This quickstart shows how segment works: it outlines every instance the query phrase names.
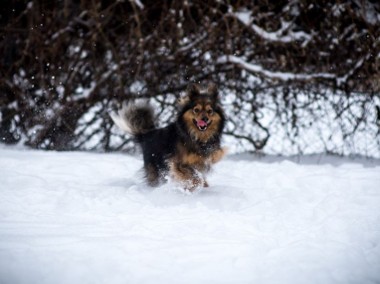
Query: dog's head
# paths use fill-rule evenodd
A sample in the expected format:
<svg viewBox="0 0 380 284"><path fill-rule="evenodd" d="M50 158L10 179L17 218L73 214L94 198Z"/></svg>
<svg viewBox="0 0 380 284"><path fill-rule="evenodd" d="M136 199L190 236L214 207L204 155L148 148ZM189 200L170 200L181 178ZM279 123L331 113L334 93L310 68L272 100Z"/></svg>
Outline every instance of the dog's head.
<svg viewBox="0 0 380 284"><path fill-rule="evenodd" d="M216 135L220 135L224 124L224 115L220 105L219 104L218 91L216 85L211 82L205 89L196 84L189 84L187 91L186 96L179 101L180 105L182 108L181 116L186 125L188 131L195 139L205 142Z"/></svg>

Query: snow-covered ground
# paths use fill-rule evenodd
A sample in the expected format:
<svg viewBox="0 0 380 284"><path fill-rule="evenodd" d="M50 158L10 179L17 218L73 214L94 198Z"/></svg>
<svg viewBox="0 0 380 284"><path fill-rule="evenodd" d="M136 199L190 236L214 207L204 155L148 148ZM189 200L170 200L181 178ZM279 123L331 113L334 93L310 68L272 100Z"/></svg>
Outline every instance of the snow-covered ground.
<svg viewBox="0 0 380 284"><path fill-rule="evenodd" d="M4 148L0 148L0 284L25 283L212 283L380 283L380 161L324 157L304 157L294 161L277 158L259 158L251 156L230 156L217 165L209 179L210 188L191 194L185 193L172 183L156 189L149 188L142 182L139 170L142 165L140 157L121 154L108 154L73 152L43 152Z"/></svg>

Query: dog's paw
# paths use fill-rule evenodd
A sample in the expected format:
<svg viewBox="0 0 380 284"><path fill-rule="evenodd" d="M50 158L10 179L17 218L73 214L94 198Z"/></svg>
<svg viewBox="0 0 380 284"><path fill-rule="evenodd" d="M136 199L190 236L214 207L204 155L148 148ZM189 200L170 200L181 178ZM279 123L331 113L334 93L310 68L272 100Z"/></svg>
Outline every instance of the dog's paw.
<svg viewBox="0 0 380 284"><path fill-rule="evenodd" d="M208 186L207 182L204 179L197 177L192 178L192 179L185 182L185 187L184 185L185 190L190 191L188 192L193 192L198 189L202 187L206 187Z"/></svg>

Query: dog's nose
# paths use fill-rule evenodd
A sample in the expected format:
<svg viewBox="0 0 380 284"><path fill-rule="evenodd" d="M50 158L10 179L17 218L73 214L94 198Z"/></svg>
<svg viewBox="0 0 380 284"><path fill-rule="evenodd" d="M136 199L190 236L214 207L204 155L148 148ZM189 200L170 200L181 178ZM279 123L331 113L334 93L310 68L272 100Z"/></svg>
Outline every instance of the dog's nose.
<svg viewBox="0 0 380 284"><path fill-rule="evenodd" d="M204 116L203 115L202 119L204 122L208 122L208 117Z"/></svg>

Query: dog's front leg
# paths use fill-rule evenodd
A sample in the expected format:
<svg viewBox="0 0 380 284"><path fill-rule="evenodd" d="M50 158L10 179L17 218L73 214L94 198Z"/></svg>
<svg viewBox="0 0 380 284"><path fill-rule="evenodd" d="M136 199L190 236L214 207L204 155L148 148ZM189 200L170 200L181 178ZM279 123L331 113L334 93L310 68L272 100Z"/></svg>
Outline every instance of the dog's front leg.
<svg viewBox="0 0 380 284"><path fill-rule="evenodd" d="M203 178L200 177L196 170L192 167L188 165L179 163L177 162L172 165L172 171L174 178L175 179L184 185L185 189L190 191L194 191L197 187L202 186L203 186L205 182Z"/></svg>
<svg viewBox="0 0 380 284"><path fill-rule="evenodd" d="M220 148L216 150L216 151L211 154L211 163L214 163L212 164L219 162L224 156L227 152L227 148L223 147L224 148Z"/></svg>

